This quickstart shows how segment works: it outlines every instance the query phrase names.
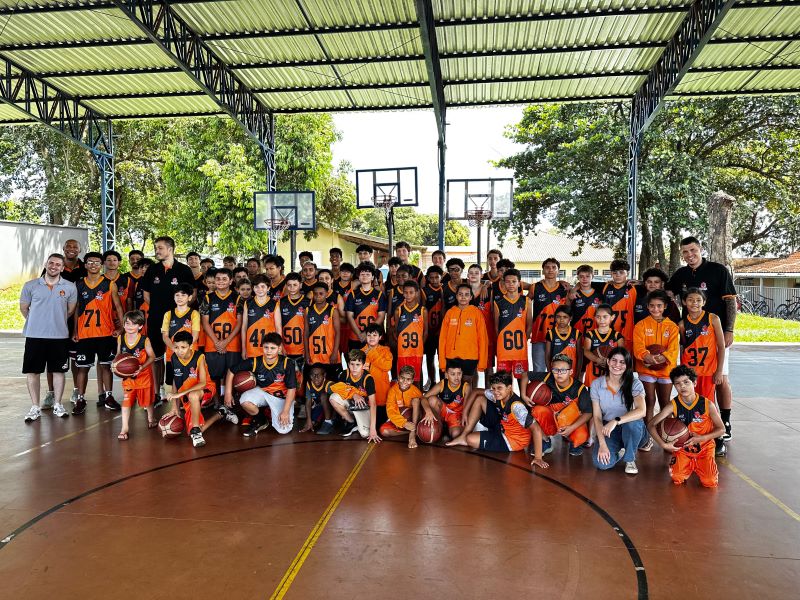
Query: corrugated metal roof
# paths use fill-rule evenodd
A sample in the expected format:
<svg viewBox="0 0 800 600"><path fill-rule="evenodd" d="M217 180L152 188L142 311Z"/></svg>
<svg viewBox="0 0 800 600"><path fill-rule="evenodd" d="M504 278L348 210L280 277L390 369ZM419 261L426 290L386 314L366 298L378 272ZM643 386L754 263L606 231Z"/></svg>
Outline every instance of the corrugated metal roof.
<svg viewBox="0 0 800 600"><path fill-rule="evenodd" d="M446 99L451 104L519 103L566 99L632 97L685 17L692 0L472 0L468 1L432 0ZM414 0L206 0L169 4L197 33L209 37L208 45L272 111L285 111L423 107L433 104ZM70 94L92 98L91 106L111 116L215 112L219 109L158 45L148 42L135 24L106 0L0 0L0 53L35 74L45 74L51 84ZM742 0L728 14L677 89L676 94L707 94L800 89L800 84L800 24L800 3L792 1Z"/></svg>

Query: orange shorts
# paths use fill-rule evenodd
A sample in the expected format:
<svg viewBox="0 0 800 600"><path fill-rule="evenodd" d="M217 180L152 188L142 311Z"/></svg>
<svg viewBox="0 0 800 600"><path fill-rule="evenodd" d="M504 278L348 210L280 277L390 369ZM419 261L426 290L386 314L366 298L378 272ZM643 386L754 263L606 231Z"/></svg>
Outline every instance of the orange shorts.
<svg viewBox="0 0 800 600"><path fill-rule="evenodd" d="M697 393L715 403L715 396L716 386L713 380L713 375L704 375L702 376L698 376L695 386L695 391Z"/></svg>
<svg viewBox="0 0 800 600"><path fill-rule="evenodd" d="M533 418L540 426L544 435L551 436L558 434L558 427L555 417L555 411L549 406L543 406L537 405L533 407ZM567 437L575 447L579 446L587 442L589 438L589 430L588 426L584 424Z"/></svg>
<svg viewBox="0 0 800 600"><path fill-rule="evenodd" d="M397 357L397 372L399 373L400 369L405 366L410 366L414 368L415 374L414 381L421 381L423 356L419 355L420 356L413 356Z"/></svg>
<svg viewBox="0 0 800 600"><path fill-rule="evenodd" d="M447 407L447 405L442 404L439 416L443 423L450 429L462 427L461 421L463 413L463 405L459 406L459 410L453 410Z"/></svg>
<svg viewBox="0 0 800 600"><path fill-rule="evenodd" d="M152 385L149 386L124 390L123 400L121 404L123 408L132 408L136 404L141 407L147 407L152 405L154 401L154 389Z"/></svg>
<svg viewBox="0 0 800 600"><path fill-rule="evenodd" d="M380 426L379 430L379 434L385 436L392 433L408 433L408 430L398 427L390 420Z"/></svg>
<svg viewBox="0 0 800 600"><path fill-rule="evenodd" d="M192 429L192 413L191 406L188 400L184 396L183 401L185 427L187 434ZM208 387L212 389L207 388L203 390L203 396L201 400L201 409L210 405L214 395L215 390L215 386L212 385ZM202 429L205 421L201 410L199 417L199 425Z"/></svg>
<svg viewBox="0 0 800 600"><path fill-rule="evenodd" d="M680 485L688 479L692 473L696 473L701 483L705 487L718 487L718 470L715 459L715 448L712 442L708 447L703 449L700 453L690 453L683 450L674 453L670 462L669 471L671 478L676 485Z"/></svg>
<svg viewBox="0 0 800 600"><path fill-rule="evenodd" d="M506 371L512 374L513 377L519 379L529 370L529 364L527 359L525 360L498 360L496 372L502 371Z"/></svg>

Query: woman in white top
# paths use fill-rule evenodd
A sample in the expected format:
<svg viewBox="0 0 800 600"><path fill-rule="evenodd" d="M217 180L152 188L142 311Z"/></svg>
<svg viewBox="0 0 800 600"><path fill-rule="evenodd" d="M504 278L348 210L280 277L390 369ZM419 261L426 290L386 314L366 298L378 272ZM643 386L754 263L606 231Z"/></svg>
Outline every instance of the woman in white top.
<svg viewBox="0 0 800 600"><path fill-rule="evenodd" d="M593 446L593 462L598 469L605 470L613 468L620 460L624 460L626 473L634 475L639 472L635 462L637 449L648 451L653 447L643 420L645 413L645 391L641 382L634 378L633 361L629 351L622 347L616 347L608 355L608 374L593 381L590 388L593 410L594 428L598 436L598 443Z"/></svg>

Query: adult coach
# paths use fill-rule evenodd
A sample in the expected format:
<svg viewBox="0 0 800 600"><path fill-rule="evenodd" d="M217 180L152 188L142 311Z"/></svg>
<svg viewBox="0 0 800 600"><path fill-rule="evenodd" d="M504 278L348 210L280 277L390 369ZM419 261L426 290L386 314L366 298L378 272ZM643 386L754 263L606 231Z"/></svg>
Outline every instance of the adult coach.
<svg viewBox="0 0 800 600"><path fill-rule="evenodd" d="M155 357L154 368L157 391L156 403L163 397L164 371L164 363L163 359L166 349L163 341L157 333L161 331L165 314L175 308L174 294L177 288L181 283L186 283L194 287L195 279L192 270L188 265L178 262L175 258L175 242L171 237L163 236L157 238L154 243L155 257L158 262L147 269L141 280L140 285L144 295L144 300L149 306L147 325L147 331L151 333L149 337Z"/></svg>
<svg viewBox="0 0 800 600"><path fill-rule="evenodd" d="M54 253L48 257L43 275L36 279L29 281L23 286L20 299L20 310L25 319L23 334L26 339L22 371L26 376L28 389L32 405L25 419L26 423L37 420L41 417L40 400L40 376L45 370L52 375L54 390L53 415L64 418L69 416L62 403L66 372L69 365L69 346L70 330L67 324L77 305L77 292L75 284L62 277L65 264L64 255Z"/></svg>
<svg viewBox="0 0 800 600"><path fill-rule="evenodd" d="M716 387L716 394L722 420L725 426L725 432L721 438L716 441L716 455L723 455L727 452L724 441L732 439L730 418L732 401L732 392L728 378L729 366L729 349L734 339L734 329L737 312L736 293L731 274L724 265L703 258L701 242L695 237L691 236L682 240L680 244L681 254L686 266L679 268L672 276L666 286L667 290L683 299L688 289L695 287L701 289L706 295L705 310L718 316L723 330L726 350L724 356L718 358L723 361L723 382ZM686 311L684 306L683 313L685 319Z"/></svg>

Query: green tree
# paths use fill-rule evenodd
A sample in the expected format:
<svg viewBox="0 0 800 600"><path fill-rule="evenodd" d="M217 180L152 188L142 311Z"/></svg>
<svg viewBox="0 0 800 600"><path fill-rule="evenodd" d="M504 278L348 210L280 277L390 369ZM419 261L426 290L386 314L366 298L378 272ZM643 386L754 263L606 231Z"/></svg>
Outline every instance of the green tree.
<svg viewBox="0 0 800 600"><path fill-rule="evenodd" d="M800 153L800 100L793 97L753 97L669 102L645 134L640 163L639 192L639 226L642 243L640 266L648 266L657 260L674 268L678 263L678 242L686 232L705 234L707 226L706 199L717 188L736 197L733 247L745 252L787 250L797 239L800 197L796 175ZM514 169L517 183L513 220L492 224L501 237L509 232L521 239L545 219L585 243L610 245L623 252L627 211L628 105L616 103L536 105L525 108L521 121L508 129L507 135L526 149L497 163Z"/></svg>
<svg viewBox="0 0 800 600"><path fill-rule="evenodd" d="M415 245L433 246L438 244L438 215L424 214L418 214L414 208L395 208L394 215L394 240L403 240ZM379 209L361 210L353 221L352 229L370 235L386 238L387 234L384 211ZM467 246L471 243L469 229L458 221L447 221L445 229L445 245L452 246Z"/></svg>

